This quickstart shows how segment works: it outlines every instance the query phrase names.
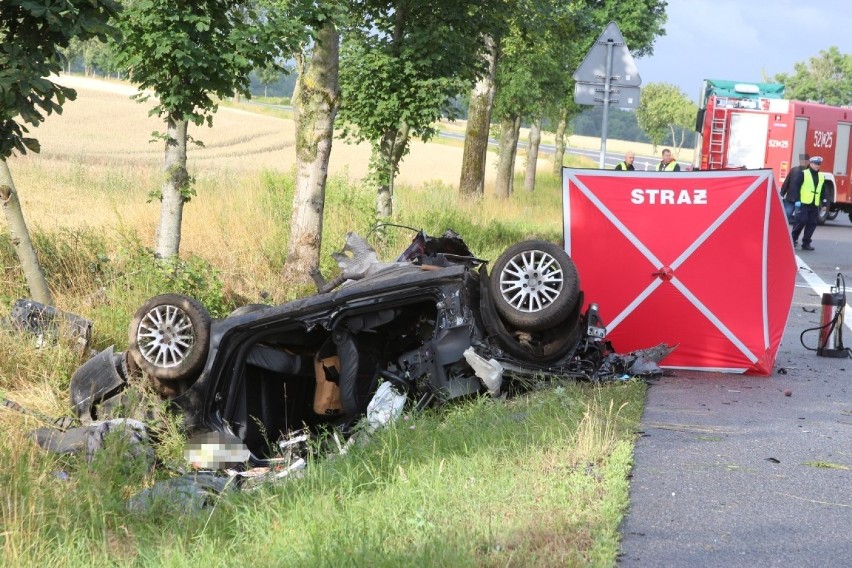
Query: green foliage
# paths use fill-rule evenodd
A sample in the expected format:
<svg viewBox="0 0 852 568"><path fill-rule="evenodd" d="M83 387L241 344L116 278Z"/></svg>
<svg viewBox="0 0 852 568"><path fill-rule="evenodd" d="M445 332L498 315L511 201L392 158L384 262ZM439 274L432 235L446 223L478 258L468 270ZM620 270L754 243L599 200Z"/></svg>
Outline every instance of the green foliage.
<svg viewBox="0 0 852 568"><path fill-rule="evenodd" d="M26 125L37 126L45 120L45 115L60 114L64 103L77 97L75 90L54 84L48 77L63 70L62 49L67 47L74 38L82 40L95 37L104 39L113 31L106 22L119 11L119 3L113 0L65 0L58 2L47 0L5 0L0 7L0 120L0 158L5 159L15 153L39 152L40 148L37 139L25 136L29 131Z"/></svg>
<svg viewBox="0 0 852 568"><path fill-rule="evenodd" d="M654 145L660 145L669 131L674 139L674 130L676 126L685 129L693 128L697 108L690 98L676 86L666 83L651 83L643 87L640 105L636 112L636 116L640 126Z"/></svg>
<svg viewBox="0 0 852 568"><path fill-rule="evenodd" d="M282 70L270 62L267 65L256 70L257 76L264 88L264 96L266 96L268 86L278 82L282 76Z"/></svg>
<svg viewBox="0 0 852 568"><path fill-rule="evenodd" d="M577 36L591 25L586 12L580 9L583 2L545 1L520 1L512 3L506 13L507 25L506 33L499 39L499 54L496 79L497 89L494 110L496 116L505 117L517 115L539 117L546 113L555 114L557 108L564 99L573 70L571 53L575 50Z"/></svg>
<svg viewBox="0 0 852 568"><path fill-rule="evenodd" d="M339 78L343 101L338 116L344 127L344 135L358 141L369 141L375 147L371 169L380 184L390 184L397 171L399 160L407 153L409 135L427 140L436 133L434 123L443 115L454 117L457 111L450 100L474 80L484 63L477 53L483 44L484 24L490 21L499 3L488 4L465 0L394 1L369 0L352 5L351 12L353 25L343 33Z"/></svg>
<svg viewBox="0 0 852 568"><path fill-rule="evenodd" d="M785 85L785 98L796 100L810 100L832 105L848 105L852 100L852 54L841 53L836 46L832 46L827 50L820 51L819 56L811 57L807 63L799 62L795 64L793 74L776 74L774 80Z"/></svg>
<svg viewBox="0 0 852 568"><path fill-rule="evenodd" d="M666 14L667 0L633 0L629 3L618 0L607 0L603 1L591 0L596 9L592 13L597 32L594 38L585 38L585 54L591 47L592 41L596 40L607 24L614 21L618 24L620 30L630 51L634 58L646 57L653 54L654 43L657 37L665 35Z"/></svg>
<svg viewBox="0 0 852 568"><path fill-rule="evenodd" d="M290 55L307 38L304 24L289 11L290 3L271 0L235 2L231 0L190 0L176 4L170 0L139 0L128 5L117 25L122 33L118 56L120 64L125 67L142 90L151 91L157 96L151 115L173 116L200 124L206 119L209 124L216 109L215 97L226 98L238 92L250 97L248 76L255 67L280 66L277 62ZM137 96L140 101L148 100L150 95L146 92Z"/></svg>
<svg viewBox="0 0 852 568"><path fill-rule="evenodd" d="M369 46L346 41L342 50L340 79L344 97L339 116L344 124L344 134L359 142L379 140L388 130L395 130L402 122L412 127L412 134L427 139L435 134L434 124L436 120L449 110L449 98L458 91L459 85L452 77L431 76L432 69L416 60L410 61L394 54ZM419 55L406 50L411 58Z"/></svg>
<svg viewBox="0 0 852 568"><path fill-rule="evenodd" d="M220 277L220 272L206 261L198 257L193 256L186 260L174 256L164 259L158 259L153 266L153 271L156 279L162 282L163 290L187 295L196 299L205 306L213 317L223 317L234 308L227 303L224 293L224 287Z"/></svg>

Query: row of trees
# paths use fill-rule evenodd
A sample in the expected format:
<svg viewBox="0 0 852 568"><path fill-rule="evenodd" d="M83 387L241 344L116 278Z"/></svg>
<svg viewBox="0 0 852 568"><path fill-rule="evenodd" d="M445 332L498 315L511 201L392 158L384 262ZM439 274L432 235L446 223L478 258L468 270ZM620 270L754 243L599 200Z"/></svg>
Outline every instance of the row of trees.
<svg viewBox="0 0 852 568"><path fill-rule="evenodd" d="M4 176L0 180L7 217L17 202L6 158L38 149L37 141L27 136L27 126L36 126L76 94L46 78L63 69L69 54L96 39L104 43L104 57L150 97L139 95L164 122L164 179L155 249L159 257L178 255L183 207L195 192L185 161L189 126L212 123L219 99L238 94L248 96L252 69L284 70L284 61L295 61L297 77L293 100L296 128L297 179L287 270L289 276L303 278L318 266L328 161L336 127L350 140L366 141L373 147L369 179L377 189L377 218L393 216L394 179L413 137L429 140L438 118L459 113L452 101L470 91L470 110L460 191L470 196L483 194L485 148L492 119L501 126L497 195L510 195L521 118L532 123L525 187L532 191L541 125L546 118L558 125L556 163L561 165L566 122L575 112L572 73L608 21L617 21L636 56L650 54L655 37L663 33L666 1L647 0L625 3L612 0L360 0L349 2L328 0L146 0L5 0L0 7L0 33L4 67L0 82L4 100L0 128ZM27 274L34 299L50 302L46 284L41 293ZM26 227L12 230L16 244Z"/></svg>

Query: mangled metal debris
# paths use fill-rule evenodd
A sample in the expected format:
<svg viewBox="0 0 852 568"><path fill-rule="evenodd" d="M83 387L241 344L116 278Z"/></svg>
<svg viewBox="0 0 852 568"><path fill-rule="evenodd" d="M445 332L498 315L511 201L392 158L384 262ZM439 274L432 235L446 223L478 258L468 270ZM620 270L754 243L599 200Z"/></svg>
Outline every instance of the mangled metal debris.
<svg viewBox="0 0 852 568"><path fill-rule="evenodd" d="M211 505L224 493L234 487L232 478L226 477L210 472L197 472L162 481L142 491L130 499L127 504L128 510L135 513L146 512L157 506L185 514L199 511L206 507Z"/></svg>
<svg viewBox="0 0 852 568"><path fill-rule="evenodd" d="M615 376L644 377L659 376L663 371L659 364L664 358L677 348L677 345L671 346L661 344L654 347L635 351L625 354L610 353L604 358L598 371L598 375L605 379Z"/></svg>
<svg viewBox="0 0 852 568"><path fill-rule="evenodd" d="M154 462L154 453L149 443L147 428L143 422L137 420L122 418L103 421L95 422L85 426L65 429L45 427L34 430L31 435L36 443L44 449L53 453L66 454L85 453L86 460L90 462L94 459L95 454L103 449L106 439L111 436L115 439L120 439L124 445L127 458L133 460L144 459L146 463L152 466Z"/></svg>
<svg viewBox="0 0 852 568"><path fill-rule="evenodd" d="M38 347L46 346L55 342L60 338L70 339L78 346L80 353L85 353L91 338L92 322L81 317L48 305L29 299L17 299L13 305L9 319L5 323L5 327L34 336Z"/></svg>

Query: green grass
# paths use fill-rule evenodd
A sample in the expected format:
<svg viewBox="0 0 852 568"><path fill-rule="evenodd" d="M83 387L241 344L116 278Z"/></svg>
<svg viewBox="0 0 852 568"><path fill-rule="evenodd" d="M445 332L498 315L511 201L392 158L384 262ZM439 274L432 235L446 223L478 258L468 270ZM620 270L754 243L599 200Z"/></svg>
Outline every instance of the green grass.
<svg viewBox="0 0 852 568"><path fill-rule="evenodd" d="M13 465L0 473L4 533L1 542L6 566L230 566L239 558L258 566L610 566L618 550L618 525L625 511L634 431L641 412L644 385L635 382L603 388L566 383L502 403L481 399L404 419L343 456L315 460L302 478L225 495L210 508L188 515L166 499L144 514L128 514L124 502L130 494L153 481L141 463L124 459L118 443L89 465L78 457L57 459L21 445L14 454L6 443L0 449L4 463Z"/></svg>

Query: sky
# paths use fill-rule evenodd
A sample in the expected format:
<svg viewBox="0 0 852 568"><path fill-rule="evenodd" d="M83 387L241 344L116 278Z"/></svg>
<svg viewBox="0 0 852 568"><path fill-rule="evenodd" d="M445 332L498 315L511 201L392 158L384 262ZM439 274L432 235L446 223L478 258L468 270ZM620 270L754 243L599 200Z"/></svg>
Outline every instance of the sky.
<svg viewBox="0 0 852 568"><path fill-rule="evenodd" d="M656 39L653 56L634 59L643 84L663 82L676 85L696 103L704 79L722 79L749 82L769 81L776 73L792 73L796 62L804 62L835 45L841 53L852 54L852 4L847 0L668 0L666 35Z"/></svg>

